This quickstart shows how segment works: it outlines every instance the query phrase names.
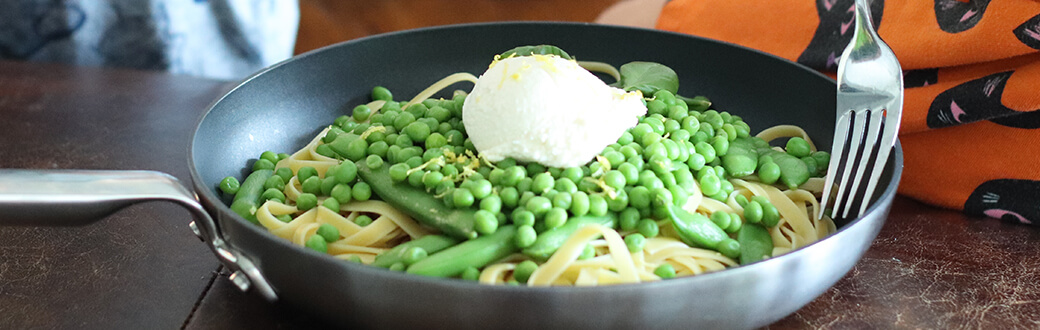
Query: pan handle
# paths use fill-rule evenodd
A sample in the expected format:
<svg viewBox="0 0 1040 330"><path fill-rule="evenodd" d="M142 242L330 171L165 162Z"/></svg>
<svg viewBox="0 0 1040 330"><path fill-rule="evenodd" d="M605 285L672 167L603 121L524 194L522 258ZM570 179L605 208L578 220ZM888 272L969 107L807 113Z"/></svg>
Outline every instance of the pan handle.
<svg viewBox="0 0 1040 330"><path fill-rule="evenodd" d="M265 299L272 302L278 299L273 289L251 260L229 246L222 238L213 219L199 203L195 194L186 188L174 177L164 173L151 171L63 170L0 169L0 225L71 226L90 224L127 206L142 202L159 200L172 201L188 209L196 220L190 223L191 228L232 272L230 279L240 289L244 291L253 288Z"/></svg>

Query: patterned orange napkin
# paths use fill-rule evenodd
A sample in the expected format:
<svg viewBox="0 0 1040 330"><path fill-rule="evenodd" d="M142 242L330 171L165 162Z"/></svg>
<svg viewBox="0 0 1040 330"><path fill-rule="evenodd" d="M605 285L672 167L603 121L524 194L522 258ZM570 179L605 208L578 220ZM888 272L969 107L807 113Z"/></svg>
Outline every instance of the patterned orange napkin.
<svg viewBox="0 0 1040 330"><path fill-rule="evenodd" d="M894 50L905 72L905 100L900 139L905 152L904 174L899 190L901 194L935 205L1016 222L1040 224L1040 0L973 0L893 1L873 0L871 11L880 35ZM765 51L831 74L836 70L838 57L853 35L853 0L781 1L735 0L722 1L674 0L666 5L657 22L657 28L722 40Z"/></svg>

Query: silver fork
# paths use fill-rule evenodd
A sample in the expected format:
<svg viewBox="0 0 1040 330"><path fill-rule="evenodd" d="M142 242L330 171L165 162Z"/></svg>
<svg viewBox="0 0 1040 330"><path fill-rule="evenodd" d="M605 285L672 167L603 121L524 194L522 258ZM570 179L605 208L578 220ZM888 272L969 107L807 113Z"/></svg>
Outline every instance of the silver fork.
<svg viewBox="0 0 1040 330"><path fill-rule="evenodd" d="M832 218L848 218L858 217L866 210L878 180L896 140L903 106L903 79L900 65L891 49L878 36L873 26L868 0L855 0L855 28L853 38L840 57L837 75L837 94L836 98L837 120L828 170L821 201L821 208L825 208L833 187L837 183L838 191L834 199ZM871 164L870 159L876 149L875 161ZM869 170L869 177L863 176ZM822 216L823 209L816 216ZM866 187L861 187L865 179Z"/></svg>

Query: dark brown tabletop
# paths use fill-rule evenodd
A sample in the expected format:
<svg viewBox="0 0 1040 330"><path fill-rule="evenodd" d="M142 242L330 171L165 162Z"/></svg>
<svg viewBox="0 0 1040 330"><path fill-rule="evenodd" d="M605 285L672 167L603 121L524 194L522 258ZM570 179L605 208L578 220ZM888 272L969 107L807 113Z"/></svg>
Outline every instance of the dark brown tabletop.
<svg viewBox="0 0 1040 330"><path fill-rule="evenodd" d="M88 226L63 228L0 227L0 328L102 328L106 329L151 328L225 329L230 328L309 328L325 325L319 320L290 306L266 303L256 295L237 291L214 257L189 229L190 213L169 203L146 203L129 207ZM850 273L815 301L769 328L1037 328L1040 317L1040 233L1033 228L966 216L899 197L895 202L888 221L866 255ZM186 157L190 135L204 108L233 84L164 73L0 61L0 168L119 169L156 170L172 174L186 183L190 180Z"/></svg>

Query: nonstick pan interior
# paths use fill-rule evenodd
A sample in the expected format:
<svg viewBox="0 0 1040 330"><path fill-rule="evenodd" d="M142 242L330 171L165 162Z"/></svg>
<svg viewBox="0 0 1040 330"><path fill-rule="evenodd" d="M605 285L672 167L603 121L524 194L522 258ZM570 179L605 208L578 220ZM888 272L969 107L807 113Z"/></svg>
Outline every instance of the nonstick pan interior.
<svg viewBox="0 0 1040 330"><path fill-rule="evenodd" d="M590 288L525 288L484 286L457 280L423 278L344 262L292 245L231 213L219 196L215 185L227 175L245 176L245 169L264 150L290 153L300 148L325 125L367 99L372 86L386 86L399 98L409 98L427 86L452 73L463 71L480 75L496 54L519 45L548 44L559 46L580 60L601 61L617 66L633 60L659 62L673 68L680 77L680 94L708 96L716 109L742 116L755 132L778 123L803 126L820 149L828 150L834 122L834 82L819 73L773 56L716 41L651 30L572 23L495 23L432 28L370 37L331 46L290 59L252 77L215 103L200 123L192 141L190 161L196 189L207 209L216 215L225 239L254 260L274 287L281 300L338 323L385 327L598 327L753 327L765 325L796 311L832 285L856 263L879 230L891 204L902 162L899 150L892 156L875 203L864 217L840 228L837 234L799 251L751 265L699 276L645 284ZM472 85L452 86L468 90Z"/></svg>

